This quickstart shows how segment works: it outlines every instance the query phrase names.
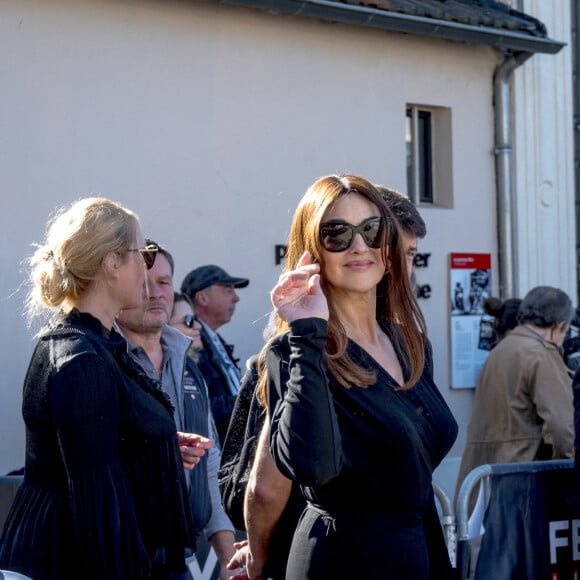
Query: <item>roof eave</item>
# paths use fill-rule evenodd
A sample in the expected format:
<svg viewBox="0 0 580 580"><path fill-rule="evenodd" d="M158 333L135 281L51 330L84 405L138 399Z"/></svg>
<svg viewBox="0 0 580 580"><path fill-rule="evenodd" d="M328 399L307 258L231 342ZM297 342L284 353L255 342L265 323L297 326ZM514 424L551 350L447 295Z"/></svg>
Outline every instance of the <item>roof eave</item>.
<svg viewBox="0 0 580 580"><path fill-rule="evenodd" d="M489 45L505 50L518 52L556 54L567 44L555 40L503 29L472 25L387 11L369 7L347 4L326 0L218 0L222 3L242 5L270 12L311 17L329 21L373 27L394 32L422 35L457 41Z"/></svg>

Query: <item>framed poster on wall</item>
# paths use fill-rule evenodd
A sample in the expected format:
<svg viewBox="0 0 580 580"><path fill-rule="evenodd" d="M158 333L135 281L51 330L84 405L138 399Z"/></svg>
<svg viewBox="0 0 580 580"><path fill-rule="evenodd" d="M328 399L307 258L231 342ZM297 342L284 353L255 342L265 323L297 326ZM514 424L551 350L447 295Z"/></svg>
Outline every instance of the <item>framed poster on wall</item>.
<svg viewBox="0 0 580 580"><path fill-rule="evenodd" d="M491 254L450 253L450 281L451 367L451 388L474 388L481 368L490 351L480 349L480 328L483 314L483 301L491 295Z"/></svg>

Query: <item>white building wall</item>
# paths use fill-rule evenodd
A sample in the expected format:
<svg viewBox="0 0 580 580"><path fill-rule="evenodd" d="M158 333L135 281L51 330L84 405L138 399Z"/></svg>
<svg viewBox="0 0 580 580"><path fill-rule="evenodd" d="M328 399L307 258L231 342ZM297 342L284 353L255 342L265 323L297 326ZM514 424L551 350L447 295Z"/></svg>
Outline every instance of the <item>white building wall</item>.
<svg viewBox="0 0 580 580"><path fill-rule="evenodd" d="M435 351L436 379L460 424L460 436L450 455L457 458L462 450L473 396L472 390L450 391L448 254L452 252L491 252L495 268L497 251L493 143L492 75L499 56L490 48L396 34L294 17L277 16L211 2L87 0L57 0L51 3L17 0L0 3L0 76L3 86L0 113L0 183L5 206L0 215L0 247L3 273L0 282L0 363L4 373L0 397L0 474L23 464L24 432L20 416L21 386L34 340L22 317L23 299L21 261L32 252L31 243L42 239L47 216L55 207L94 192L122 202L141 215L145 233L163 243L176 257L176 286L190 269L205 263L218 263L234 275L251 277L251 286L239 292L241 299L234 320L221 330L243 360L259 349L270 305L268 293L281 271L274 263L274 245L285 241L294 207L309 184L321 174L346 171L359 173L376 182L405 190L405 104L410 103L451 107L452 117L454 209L420 208L429 228L420 250L432 253L428 268L416 271L419 284L430 283L434 296L422 302Z"/></svg>
<svg viewBox="0 0 580 580"><path fill-rule="evenodd" d="M573 107L572 86L571 5L570 0L519 0L520 8L539 19L546 25L550 37L568 43L557 55L536 55L514 73L514 157L516 166L517 242L517 288L521 297L536 285L549 285L559 287L568 293L575 304L577 300L575 234Z"/></svg>

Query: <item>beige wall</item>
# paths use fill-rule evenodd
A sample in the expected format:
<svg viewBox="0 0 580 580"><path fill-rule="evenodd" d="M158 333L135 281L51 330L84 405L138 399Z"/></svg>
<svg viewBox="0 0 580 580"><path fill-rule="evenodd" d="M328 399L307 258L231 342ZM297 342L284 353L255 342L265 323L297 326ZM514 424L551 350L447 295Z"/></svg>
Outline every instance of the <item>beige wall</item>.
<svg viewBox="0 0 580 580"><path fill-rule="evenodd" d="M31 252L31 242L41 240L47 215L58 205L94 192L119 200L140 214L146 233L166 245L175 255L177 284L191 268L204 263L219 263L234 275L251 277L250 287L240 291L241 301L233 321L222 333L235 343L242 360L257 350L270 307L268 293L280 272L273 259L275 243L284 243L294 206L308 185L321 174L345 171L359 173L374 181L405 190L405 103L411 102L452 108L454 209L422 208L429 232L420 249L432 254L428 268L417 272L418 282L431 284L434 297L422 302L434 344L437 382L461 424L460 438L451 455L461 454L473 392L449 390L448 252L492 252L496 266L496 224L494 200L492 78L497 55L489 48L419 38L293 17L274 16L210 2L61 0L50 3L20 0L0 3L0 76L2 83L0 122L0 180L5 209L0 215L2 274L0 281L0 359L4 377L0 397L0 474L22 464L24 444L20 412L21 384L34 341L23 320L20 261Z"/></svg>

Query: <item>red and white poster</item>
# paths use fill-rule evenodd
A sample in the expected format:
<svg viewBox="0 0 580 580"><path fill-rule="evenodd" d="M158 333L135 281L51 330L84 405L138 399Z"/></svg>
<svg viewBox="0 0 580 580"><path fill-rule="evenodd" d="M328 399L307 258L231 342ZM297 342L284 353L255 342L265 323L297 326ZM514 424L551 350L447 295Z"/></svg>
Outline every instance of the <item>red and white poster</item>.
<svg viewBox="0 0 580 580"><path fill-rule="evenodd" d="M474 388L481 368L490 352L479 348L481 319L484 313L483 306L483 301L491 295L491 254L451 253L450 257L451 323L451 388Z"/></svg>

